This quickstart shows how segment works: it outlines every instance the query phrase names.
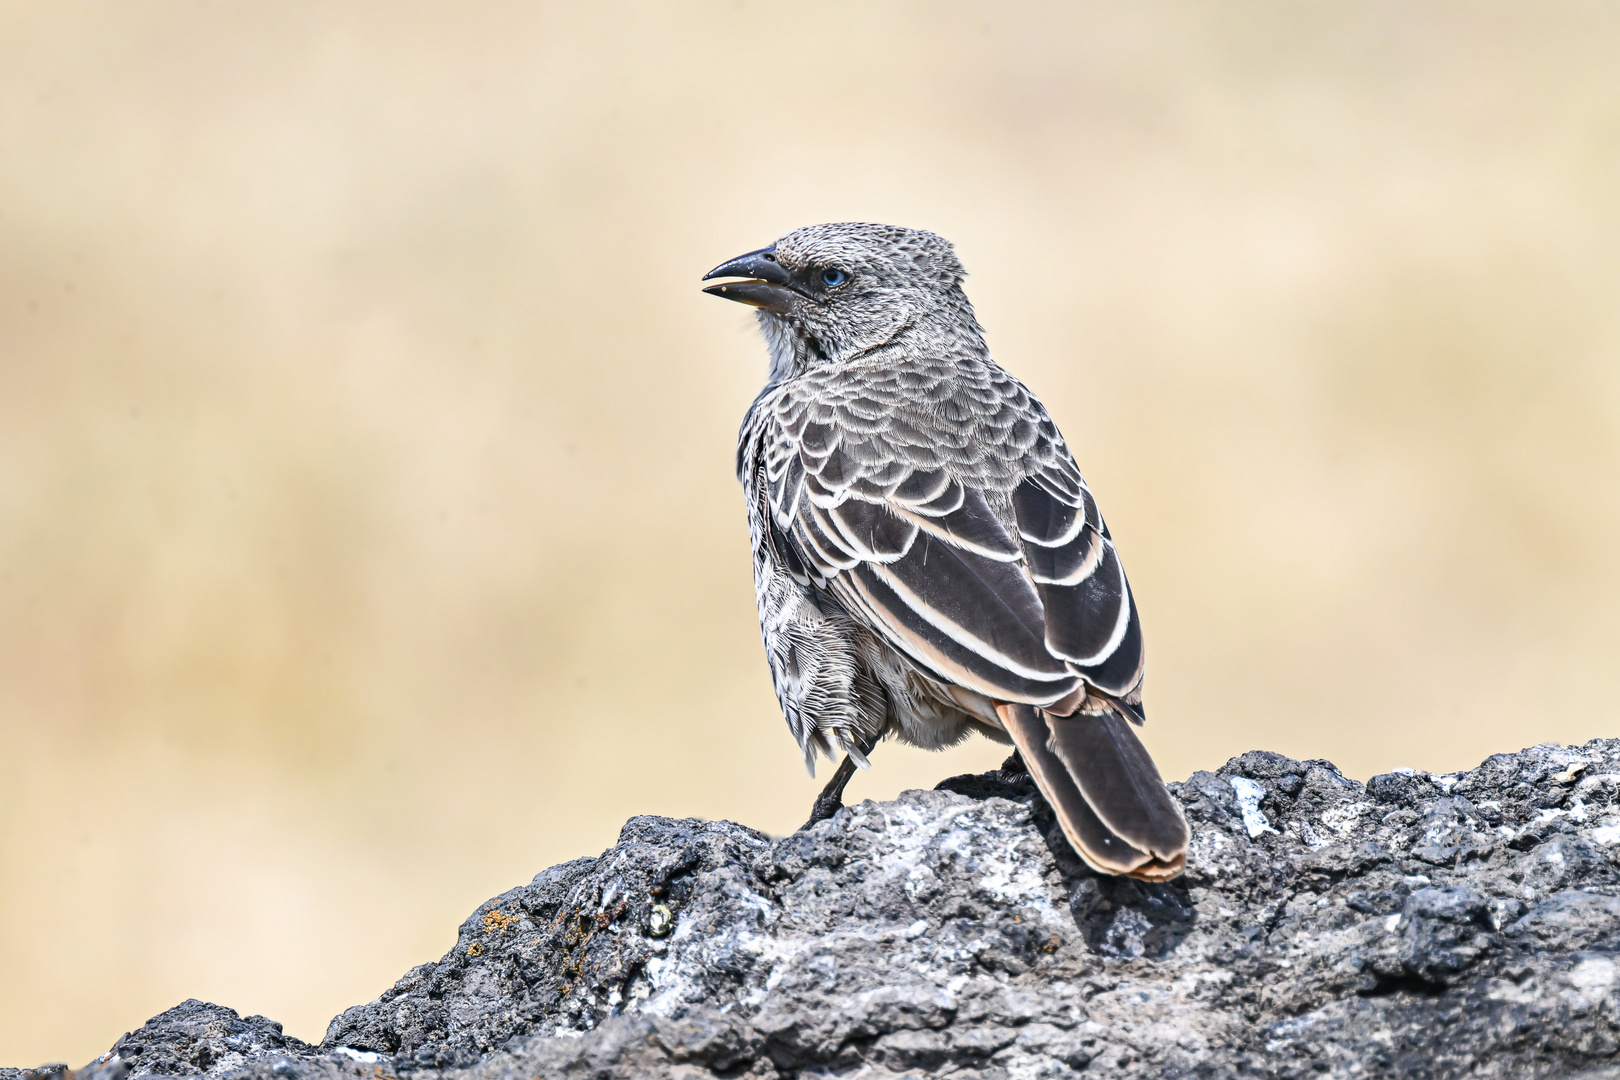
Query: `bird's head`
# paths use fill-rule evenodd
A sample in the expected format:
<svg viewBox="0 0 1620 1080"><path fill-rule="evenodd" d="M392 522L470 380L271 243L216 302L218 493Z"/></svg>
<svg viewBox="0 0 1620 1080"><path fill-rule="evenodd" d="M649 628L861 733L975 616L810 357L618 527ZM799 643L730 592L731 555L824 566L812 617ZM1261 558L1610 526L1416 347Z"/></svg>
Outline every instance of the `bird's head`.
<svg viewBox="0 0 1620 1080"><path fill-rule="evenodd" d="M982 334L960 284L966 275L949 242L928 231L868 223L840 223L808 226L787 233L773 245L732 259L706 274L703 279L743 278L706 287L705 292L756 307L773 356L773 378L816 364L839 362L891 343L908 334L925 335L933 348L963 346L982 351Z"/></svg>

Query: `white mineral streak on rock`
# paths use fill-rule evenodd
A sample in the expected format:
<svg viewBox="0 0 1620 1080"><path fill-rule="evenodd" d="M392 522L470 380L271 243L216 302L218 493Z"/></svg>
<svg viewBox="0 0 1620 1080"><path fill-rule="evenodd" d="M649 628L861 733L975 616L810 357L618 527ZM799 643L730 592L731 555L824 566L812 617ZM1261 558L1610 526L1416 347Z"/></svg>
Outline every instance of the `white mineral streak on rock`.
<svg viewBox="0 0 1620 1080"><path fill-rule="evenodd" d="M1230 777L1229 782L1236 795L1245 828L1252 839L1266 833L1278 834L1278 830L1272 827L1259 806L1268 791L1259 783L1246 777Z"/></svg>
<svg viewBox="0 0 1620 1080"><path fill-rule="evenodd" d="M1354 831L1362 815L1372 807L1370 803L1358 801L1342 807L1334 807L1322 812L1320 820L1322 825L1342 836Z"/></svg>
<svg viewBox="0 0 1620 1080"><path fill-rule="evenodd" d="M1569 980L1585 998L1594 1002L1603 1000L1620 975L1613 959L1606 957L1591 957L1580 961L1569 973Z"/></svg>
<svg viewBox="0 0 1620 1080"><path fill-rule="evenodd" d="M1566 819L1578 824L1584 823L1588 819L1589 813L1588 807L1576 799L1567 807L1551 807L1540 810L1533 819L1532 824L1543 825L1562 819Z"/></svg>
<svg viewBox="0 0 1620 1080"><path fill-rule="evenodd" d="M1600 845L1611 846L1620 842L1620 824L1608 824L1593 829L1590 834L1591 841Z"/></svg>

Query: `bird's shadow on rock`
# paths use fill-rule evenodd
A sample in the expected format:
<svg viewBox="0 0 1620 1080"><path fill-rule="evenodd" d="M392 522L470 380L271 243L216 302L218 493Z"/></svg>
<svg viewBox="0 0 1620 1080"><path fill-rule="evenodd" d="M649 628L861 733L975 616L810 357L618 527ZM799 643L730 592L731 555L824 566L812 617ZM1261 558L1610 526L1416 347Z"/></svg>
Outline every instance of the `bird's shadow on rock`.
<svg viewBox="0 0 1620 1080"><path fill-rule="evenodd" d="M1075 853L1051 809L1015 753L999 770L950 778L937 785L937 790L947 790L975 799L999 797L1029 805L1035 823L1061 875L1076 926L1092 953L1115 957L1161 959L1173 952L1194 928L1198 914L1183 877L1165 883L1101 874L1086 866Z"/></svg>

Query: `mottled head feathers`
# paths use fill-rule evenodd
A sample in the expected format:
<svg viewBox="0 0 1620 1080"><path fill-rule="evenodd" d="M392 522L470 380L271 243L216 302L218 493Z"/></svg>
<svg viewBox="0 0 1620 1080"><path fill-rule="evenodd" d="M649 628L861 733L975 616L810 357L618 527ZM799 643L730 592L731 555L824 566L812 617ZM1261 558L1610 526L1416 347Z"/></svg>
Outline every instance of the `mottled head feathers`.
<svg viewBox="0 0 1620 1080"><path fill-rule="evenodd" d="M786 312L759 311L760 321L772 353L772 381L817 364L840 362L902 342L941 354L964 352L982 360L986 355L979 324L961 286L965 272L950 243L932 232L883 224L835 223L801 227L779 238L773 250L777 262L791 274L797 299Z"/></svg>
<svg viewBox="0 0 1620 1080"><path fill-rule="evenodd" d="M786 234L774 246L780 264L791 269L839 267L854 274L865 275L870 287L925 287L939 292L958 286L966 275L951 243L933 232L890 225L863 223L832 223L801 227Z"/></svg>

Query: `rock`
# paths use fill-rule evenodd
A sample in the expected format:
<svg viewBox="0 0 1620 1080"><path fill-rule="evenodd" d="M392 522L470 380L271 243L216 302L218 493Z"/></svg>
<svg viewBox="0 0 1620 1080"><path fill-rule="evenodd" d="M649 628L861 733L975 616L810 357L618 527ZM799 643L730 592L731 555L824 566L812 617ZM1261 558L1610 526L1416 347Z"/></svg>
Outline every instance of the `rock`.
<svg viewBox="0 0 1620 1080"><path fill-rule="evenodd" d="M273 1078L437 1076L482 1080L930 1075L989 1078L1088 1075L1123 1077L1620 1077L1620 740L1597 740L1582 747L1540 746L1449 776L1398 770L1359 785L1328 764L1256 751L1172 786L1195 828L1185 876L1164 885L1095 876L1076 860L1026 776L991 773L848 808L805 832L776 840L732 823L635 817L603 856L562 864L477 908L444 958L414 968L375 1001L342 1012L317 1048L284 1036L276 1023L190 1000L128 1035L77 1080L127 1080L146 1075ZM50 1072L3 1070L0 1080L70 1080L60 1065Z"/></svg>

